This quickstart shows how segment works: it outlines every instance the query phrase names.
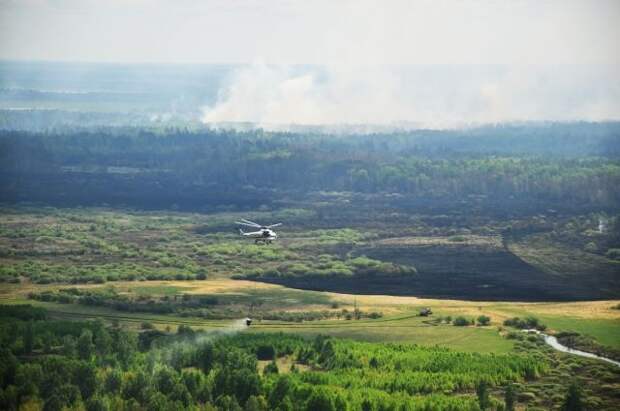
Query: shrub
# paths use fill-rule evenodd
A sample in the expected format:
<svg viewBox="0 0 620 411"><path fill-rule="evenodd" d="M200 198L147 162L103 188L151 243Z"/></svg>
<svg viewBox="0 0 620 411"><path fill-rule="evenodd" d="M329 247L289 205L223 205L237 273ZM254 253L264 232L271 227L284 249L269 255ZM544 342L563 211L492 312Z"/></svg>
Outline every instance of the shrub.
<svg viewBox="0 0 620 411"><path fill-rule="evenodd" d="M219 301L216 296L207 296L203 297L199 297L201 298L199 300L202 305L218 305Z"/></svg>
<svg viewBox="0 0 620 411"><path fill-rule="evenodd" d="M180 325L177 330L177 335L182 335L186 336L193 337L195 333L193 329L189 326L185 325Z"/></svg>
<svg viewBox="0 0 620 411"><path fill-rule="evenodd" d="M455 326L466 326L470 325L470 321L464 317L463 316L459 316L455 318L452 323Z"/></svg>
<svg viewBox="0 0 620 411"><path fill-rule="evenodd" d="M598 251L598 247L596 243L594 242L588 242L584 247L584 251L594 253Z"/></svg>
<svg viewBox="0 0 620 411"><path fill-rule="evenodd" d="M539 340L539 336L535 334L531 334L527 336L527 341L532 342L538 342Z"/></svg>
<svg viewBox="0 0 620 411"><path fill-rule="evenodd" d="M530 392L522 392L518 394L518 401L521 402L527 402L534 401L536 400L536 396L534 393Z"/></svg>
<svg viewBox="0 0 620 411"><path fill-rule="evenodd" d="M271 345L261 345L257 347L256 352L257 359L262 360L273 360L275 357L275 348Z"/></svg>
<svg viewBox="0 0 620 411"><path fill-rule="evenodd" d="M521 340L523 339L523 335L520 333L513 331L510 332L506 334L506 336L507 339L514 339Z"/></svg>
<svg viewBox="0 0 620 411"><path fill-rule="evenodd" d="M144 330L150 330L155 328L153 324L149 322L142 322L141 324L141 328Z"/></svg>
<svg viewBox="0 0 620 411"><path fill-rule="evenodd" d="M278 374L279 372L278 366L277 365L275 361L273 361L271 362L265 366L264 370L264 374Z"/></svg>
<svg viewBox="0 0 620 411"><path fill-rule="evenodd" d="M620 260L620 248L609 248L605 254L606 257L612 259L616 260Z"/></svg>
<svg viewBox="0 0 620 411"><path fill-rule="evenodd" d="M505 320L503 324L505 326L510 326L515 328L524 329L536 329L542 331L546 330L546 325L540 323L536 317L529 316L524 319L520 319L519 317L515 317Z"/></svg>
<svg viewBox="0 0 620 411"><path fill-rule="evenodd" d="M477 321L478 325L482 326L486 326L490 324L490 317L484 315L480 315L477 319Z"/></svg>
<svg viewBox="0 0 620 411"><path fill-rule="evenodd" d="M483 410L487 409L490 405L488 389L488 385L486 381L482 380L477 384L476 388L476 392L478 399L480 409Z"/></svg>
<svg viewBox="0 0 620 411"><path fill-rule="evenodd" d="M506 411L514 411L515 404L516 400L516 396L517 394L513 384L509 383L506 387L504 395L504 399L505 407Z"/></svg>

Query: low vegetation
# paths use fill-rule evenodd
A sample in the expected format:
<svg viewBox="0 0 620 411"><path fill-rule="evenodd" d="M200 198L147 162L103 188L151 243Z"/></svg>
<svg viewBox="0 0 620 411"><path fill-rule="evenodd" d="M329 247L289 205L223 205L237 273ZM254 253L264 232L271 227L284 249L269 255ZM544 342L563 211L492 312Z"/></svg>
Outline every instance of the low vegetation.
<svg viewBox="0 0 620 411"><path fill-rule="evenodd" d="M180 294L157 296L143 293L131 294L121 294L113 287L84 289L74 288L62 288L55 291L29 292L28 299L44 302L54 302L62 304L79 304L87 306L106 307L122 312L162 314L174 314L184 317L195 317L207 319L235 319L247 315L248 308L243 300L244 296L226 295L202 295ZM304 311L281 311L282 305L277 306L277 310L273 309L272 305L264 306L260 296L253 298L250 307L253 317L259 320L274 320L296 322L331 319L359 320L363 318L380 319L384 314L375 311L367 312L356 308L350 311L346 308L340 309Z"/></svg>
<svg viewBox="0 0 620 411"><path fill-rule="evenodd" d="M508 409L520 407L554 409L577 398L586 409L612 410L615 403L612 386L620 382L620 373L612 366L557 354L538 339L524 339L518 343L514 352L506 354L466 353L439 347L424 347L410 344L372 343L322 336L311 339L285 334L201 332L182 324L176 332L162 332L149 325L136 332L99 321L67 321L50 318L45 310L29 306L0 306L0 358L0 406L7 410L30 407L36 409L59 410L65 407L104 410L131 407L154 409L261 410L274 409L317 410L380 410L384 409L435 410L453 410ZM579 393L571 387L571 381L579 381ZM592 384L593 375L604 384Z"/></svg>
<svg viewBox="0 0 620 411"><path fill-rule="evenodd" d="M12 317L15 310L2 306L0 310L4 320L0 329L3 346L0 374L2 409L42 405L46 409L84 406L89 409L116 409L134 405L155 409L202 406L208 409L274 409L280 407L314 410L359 409L378 409L387 405L395 408L424 409L433 403L433 409L478 409L478 399L474 393L481 382L500 389L507 383L524 383L542 376L548 367L545 360L526 355L504 355L466 354L439 348L425 348L412 345L365 343L322 337L309 342L302 338L278 334L237 335L229 337L197 333L185 326L174 335L146 329L138 334L95 322L41 321L42 310L20 306L20 318ZM273 366L259 374L256 361L290 356L302 371L276 372ZM493 403L502 404L501 397L492 396Z"/></svg>
<svg viewBox="0 0 620 411"><path fill-rule="evenodd" d="M323 203L320 198L306 204L305 210L294 207L245 213L221 212L206 214L99 209L3 208L0 229L0 282L48 284L100 284L124 281L177 281L233 278L276 283L294 287L345 292L440 296L479 299L578 299L616 296L616 262L606 254L618 241L616 217L599 213L568 218L555 215L521 217L510 221L449 215L412 215L402 212L373 214L373 219L358 217L365 212L363 200L355 206L339 207L335 199ZM284 222L281 239L268 247L239 240L231 223L242 216L259 220ZM574 271L571 281L552 281L553 277ZM344 228L307 229L334 223ZM597 231L600 221L606 221L606 230ZM597 247L588 251L583 247L596 241ZM535 294L530 293L534 285L540 290ZM576 260L569 255L584 254ZM454 241L460 236L466 241Z"/></svg>
<svg viewBox="0 0 620 411"><path fill-rule="evenodd" d="M523 319L516 317L511 318L507 319L503 322L504 325L521 329L525 330L526 329L533 329L541 331L545 331L547 327L544 324L540 323L539 319L535 317L530 316Z"/></svg>

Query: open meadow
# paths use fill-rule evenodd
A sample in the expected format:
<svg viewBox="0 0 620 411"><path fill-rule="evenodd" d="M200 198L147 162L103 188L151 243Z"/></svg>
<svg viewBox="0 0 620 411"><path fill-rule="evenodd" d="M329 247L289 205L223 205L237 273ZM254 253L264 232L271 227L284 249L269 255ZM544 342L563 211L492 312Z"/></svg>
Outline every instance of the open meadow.
<svg viewBox="0 0 620 411"><path fill-rule="evenodd" d="M202 329L225 328L232 322L249 315L256 320L249 331L281 331L312 335L325 334L371 341L409 342L426 345L439 345L460 350L487 352L509 352L514 342L503 338L503 322L510 318L538 317L552 333L572 331L585 334L610 347L620 349L620 310L616 308L620 300L552 303L486 302L405 297L343 294L292 289L277 285L226 279L182 281L118 282L112 284L64 285L5 285L0 295L3 304L31 304L44 307L56 318L94 318L115 319L137 327L143 322L151 322L160 329L186 324ZM81 303L59 302L31 299L30 295L63 294L58 291L75 289L96 293L113 289L118 295L152 302L167 299L210 301L207 307L222 306L227 310L227 318L215 318L181 315L173 313L163 314L144 312L137 310L119 311L110 306L98 306ZM454 327L444 318L462 316L473 320L482 315L491 318L489 325L482 327L478 326ZM347 313L354 314L356 308L363 313L379 313L381 317L355 319L353 315L347 319ZM293 317L287 321L268 318L284 310ZM418 315L423 308L431 308L433 316L425 317ZM306 314L311 320L303 320Z"/></svg>

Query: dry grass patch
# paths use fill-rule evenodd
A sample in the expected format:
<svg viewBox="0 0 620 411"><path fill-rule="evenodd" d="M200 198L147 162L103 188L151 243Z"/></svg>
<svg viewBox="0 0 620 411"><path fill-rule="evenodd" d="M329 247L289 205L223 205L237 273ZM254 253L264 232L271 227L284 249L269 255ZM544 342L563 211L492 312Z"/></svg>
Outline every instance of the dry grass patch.
<svg viewBox="0 0 620 411"><path fill-rule="evenodd" d="M411 236L405 237L389 238L378 241L374 244L388 246L426 246L430 245L453 246L473 246L495 248L503 248L502 241L500 236L463 235L462 235L457 235L453 236Z"/></svg>
<svg viewBox="0 0 620 411"><path fill-rule="evenodd" d="M509 244L508 247L510 251L526 262L546 273L559 276L578 276L587 273L596 273L607 272L611 273L618 269L606 258L596 254L586 252L578 248L565 245L549 239L547 235L532 235L521 241Z"/></svg>

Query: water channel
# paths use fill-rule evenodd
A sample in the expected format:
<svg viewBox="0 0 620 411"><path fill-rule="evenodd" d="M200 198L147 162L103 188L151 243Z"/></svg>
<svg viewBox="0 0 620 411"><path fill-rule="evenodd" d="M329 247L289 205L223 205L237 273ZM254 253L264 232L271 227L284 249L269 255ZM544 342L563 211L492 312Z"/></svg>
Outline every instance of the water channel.
<svg viewBox="0 0 620 411"><path fill-rule="evenodd" d="M557 350L563 352L576 355L587 358L598 359L615 365L620 367L620 362L611 359L606 357L601 356L591 353L579 350L568 347L559 343L556 337L543 333L538 330L532 329L527 329L522 331L529 333L534 333L543 336L545 343Z"/></svg>

